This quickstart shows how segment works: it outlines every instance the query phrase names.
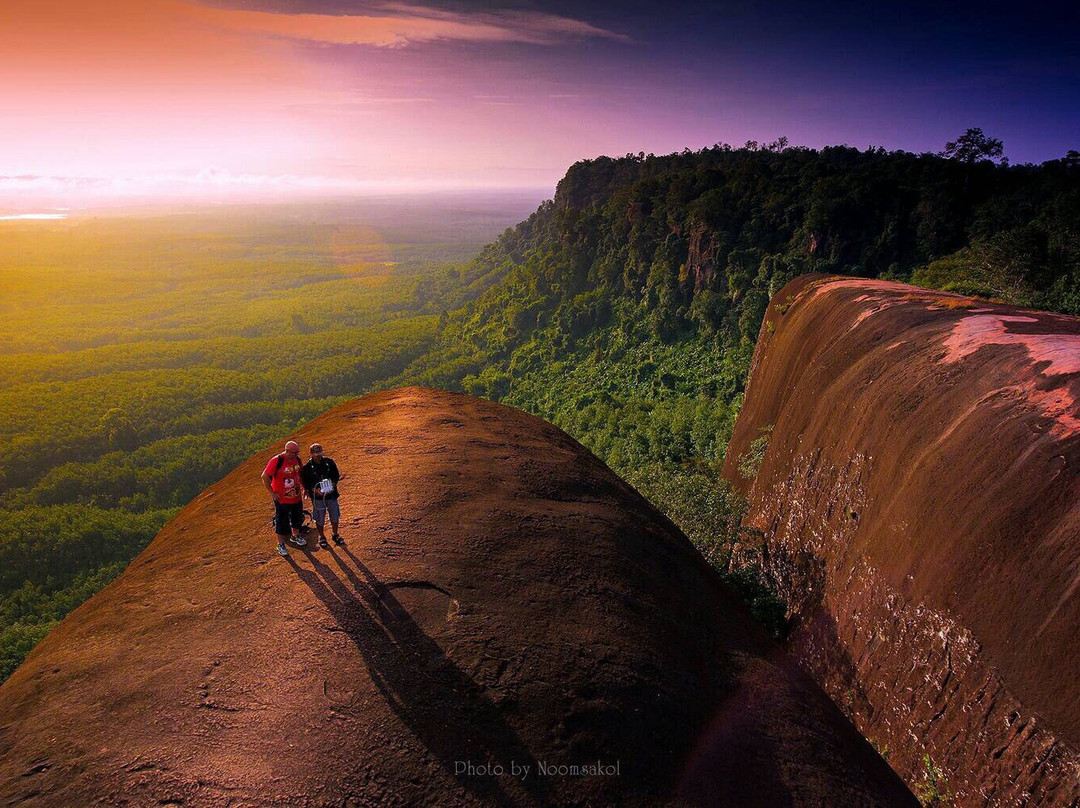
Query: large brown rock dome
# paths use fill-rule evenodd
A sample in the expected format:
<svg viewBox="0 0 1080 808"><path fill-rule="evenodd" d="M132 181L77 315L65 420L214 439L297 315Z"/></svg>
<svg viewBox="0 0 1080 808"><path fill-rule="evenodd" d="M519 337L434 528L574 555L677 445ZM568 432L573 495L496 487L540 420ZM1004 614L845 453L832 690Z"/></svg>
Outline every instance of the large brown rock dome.
<svg viewBox="0 0 1080 808"><path fill-rule="evenodd" d="M346 546L276 556L268 522L268 498L257 479L271 451L253 457L186 507L116 581L69 616L0 689L0 804L28 805L128 804L133 805L650 805L679 801L726 805L904 805L912 799L902 784L818 687L765 636L677 529L578 443L540 419L490 402L433 390L407 389L365 396L318 417L295 436L303 446L318 438L346 475L341 486Z"/></svg>

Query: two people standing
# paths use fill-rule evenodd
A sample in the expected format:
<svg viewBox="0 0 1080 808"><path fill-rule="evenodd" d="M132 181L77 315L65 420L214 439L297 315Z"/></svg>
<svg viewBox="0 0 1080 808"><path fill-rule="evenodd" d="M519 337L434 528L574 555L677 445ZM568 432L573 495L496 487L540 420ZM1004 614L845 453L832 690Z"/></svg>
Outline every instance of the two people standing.
<svg viewBox="0 0 1080 808"><path fill-rule="evenodd" d="M307 542L300 533L304 519L302 502L305 495L312 501L312 510L319 536L319 547L328 547L325 535L325 522L328 515L332 526L332 538L337 545L344 543L339 534L340 514L337 485L342 477L334 461L324 455L322 446L316 442L310 447L311 459L305 464L301 464L299 445L294 441L287 441L284 452L272 458L265 467L261 478L274 503L275 510L274 525L278 543L277 550L280 556L289 556L286 541L290 539L298 546L303 547Z"/></svg>

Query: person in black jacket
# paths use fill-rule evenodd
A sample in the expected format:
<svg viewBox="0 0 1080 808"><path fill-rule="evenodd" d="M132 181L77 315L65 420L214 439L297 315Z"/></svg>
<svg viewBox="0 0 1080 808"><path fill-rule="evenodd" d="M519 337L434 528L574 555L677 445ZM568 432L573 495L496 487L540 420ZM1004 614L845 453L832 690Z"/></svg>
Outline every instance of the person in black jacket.
<svg viewBox="0 0 1080 808"><path fill-rule="evenodd" d="M339 532L340 512L338 500L339 496L337 485L341 478L338 468L333 460L325 456L321 444L315 443L310 446L310 458L301 470L302 483L306 492L312 503L312 513L319 536L319 546L326 549L328 545L325 535L325 522L328 515L331 523L333 541L339 545L344 544Z"/></svg>

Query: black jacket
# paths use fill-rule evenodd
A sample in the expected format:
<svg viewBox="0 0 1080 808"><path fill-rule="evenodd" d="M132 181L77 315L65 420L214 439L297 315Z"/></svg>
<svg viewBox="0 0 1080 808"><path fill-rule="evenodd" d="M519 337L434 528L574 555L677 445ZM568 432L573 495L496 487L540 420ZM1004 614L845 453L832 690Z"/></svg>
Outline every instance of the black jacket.
<svg viewBox="0 0 1080 808"><path fill-rule="evenodd" d="M329 479L334 485L333 490L324 498L329 499L337 499L339 495L337 487L340 477L339 471L334 461L328 457L324 457L317 463L314 458L305 463L301 470L302 483L310 498L323 498L323 496L314 492L315 486L323 479Z"/></svg>

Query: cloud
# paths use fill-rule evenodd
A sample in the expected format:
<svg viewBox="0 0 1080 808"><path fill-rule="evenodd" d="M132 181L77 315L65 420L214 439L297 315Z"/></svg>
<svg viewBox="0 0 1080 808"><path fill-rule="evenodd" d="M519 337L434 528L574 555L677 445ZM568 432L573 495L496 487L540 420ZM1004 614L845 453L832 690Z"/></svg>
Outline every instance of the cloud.
<svg viewBox="0 0 1080 808"><path fill-rule="evenodd" d="M236 173L221 168L208 168L197 171L185 172L165 172L126 177L62 176L40 175L0 175L0 191L91 191L104 194L142 194L159 187L222 188L292 187L299 188L332 188L346 190L366 187L370 183L346 177L306 176L291 174L270 175L266 174Z"/></svg>
<svg viewBox="0 0 1080 808"><path fill-rule="evenodd" d="M481 104L504 106L517 106L521 103L509 95L474 94L472 98Z"/></svg>
<svg viewBox="0 0 1080 808"><path fill-rule="evenodd" d="M77 200L81 203L111 202L160 198L177 199L223 198L230 199L259 198L268 193L284 196L362 195L372 193L403 193L453 190L468 187L494 187L492 183L472 182L435 178L413 179L370 179L351 176L239 173L219 168L207 168L198 171L182 172L164 172L133 176L115 177L37 175L0 175L0 201L7 207L39 204L42 199Z"/></svg>
<svg viewBox="0 0 1080 808"><path fill-rule="evenodd" d="M438 41L493 42L553 45L571 41L598 38L630 43L629 37L576 19L540 11L508 9L485 11L452 11L414 4L395 4L381 6L370 12L361 14L258 11L227 7L210 6L188 2L185 6L190 14L203 22L231 32L278 37L328 44L363 45L392 48Z"/></svg>
<svg viewBox="0 0 1080 808"><path fill-rule="evenodd" d="M341 114L371 114L381 111L387 107L398 106L428 105L435 102L435 98L424 96L353 96L350 100L334 101L316 101L292 103L284 105L282 109L292 112L302 113Z"/></svg>
<svg viewBox="0 0 1080 808"><path fill-rule="evenodd" d="M28 175L0 175L0 192L11 191L53 191L98 189L107 185L109 181L103 178L89 177L71 177Z"/></svg>

